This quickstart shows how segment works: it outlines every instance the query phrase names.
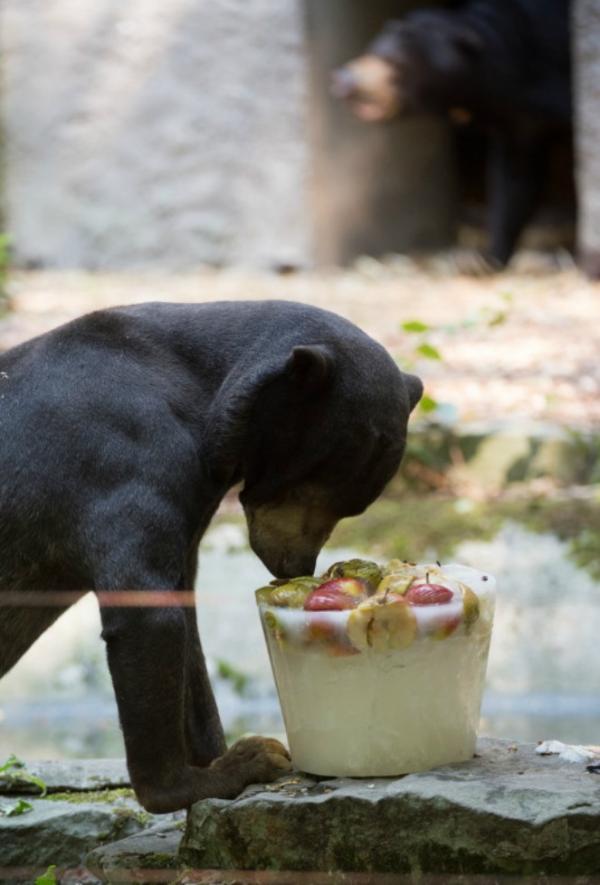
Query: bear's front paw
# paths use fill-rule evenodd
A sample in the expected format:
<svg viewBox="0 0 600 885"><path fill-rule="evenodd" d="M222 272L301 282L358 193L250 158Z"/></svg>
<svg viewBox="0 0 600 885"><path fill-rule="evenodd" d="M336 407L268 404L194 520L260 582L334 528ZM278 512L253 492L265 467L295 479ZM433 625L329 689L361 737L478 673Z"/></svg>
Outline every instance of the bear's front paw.
<svg viewBox="0 0 600 885"><path fill-rule="evenodd" d="M219 769L220 773L239 783L239 792L246 786L253 783L268 783L275 780L285 772L291 770L292 766L289 753L285 746L275 739L257 736L240 739L221 757L213 762L211 766Z"/></svg>

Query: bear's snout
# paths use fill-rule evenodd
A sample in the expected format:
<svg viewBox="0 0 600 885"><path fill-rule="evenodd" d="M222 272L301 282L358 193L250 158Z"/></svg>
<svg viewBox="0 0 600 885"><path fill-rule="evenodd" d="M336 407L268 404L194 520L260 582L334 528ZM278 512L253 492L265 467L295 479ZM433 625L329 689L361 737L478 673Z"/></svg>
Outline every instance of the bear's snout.
<svg viewBox="0 0 600 885"><path fill-rule="evenodd" d="M319 508L303 506L297 503L284 502L278 505L246 506L245 513L248 525L250 547L276 578L286 578L313 574L319 552L329 536L337 520L330 513Z"/></svg>
<svg viewBox="0 0 600 885"><path fill-rule="evenodd" d="M348 66L344 66L333 71L331 77L331 85L330 90L333 97L342 100L347 100L353 97L356 93L358 89L358 80L352 69Z"/></svg>
<svg viewBox="0 0 600 885"><path fill-rule="evenodd" d="M364 55L335 70L332 74L330 91L334 98L347 102L356 116L366 122L383 122L391 119L403 110L402 92L394 66L388 61L374 55Z"/></svg>

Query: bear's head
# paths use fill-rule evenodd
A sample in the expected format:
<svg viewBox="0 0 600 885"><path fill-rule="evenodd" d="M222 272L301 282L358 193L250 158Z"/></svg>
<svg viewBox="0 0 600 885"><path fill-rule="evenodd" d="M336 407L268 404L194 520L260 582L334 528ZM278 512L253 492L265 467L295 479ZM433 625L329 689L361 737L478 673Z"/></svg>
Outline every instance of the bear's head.
<svg viewBox="0 0 600 885"><path fill-rule="evenodd" d="M479 35L457 15L443 10L417 11L404 19L389 21L362 55L333 72L331 91L334 96L347 102L356 116L366 122L386 122L398 116L424 111L437 112L446 110L458 97L463 98L464 86L472 75L472 65L482 47Z"/></svg>
<svg viewBox="0 0 600 885"><path fill-rule="evenodd" d="M303 324L300 306L294 330L286 329L256 377L249 367L230 403L229 415L233 417L226 434L219 437L235 441L231 451L236 460L235 479L244 483L240 496L247 520L251 547L276 578L313 573L318 553L339 519L361 513L379 495L397 470L405 449L408 416L423 394L419 378L401 371L384 348L352 324L327 312L304 307L312 325Z"/></svg>

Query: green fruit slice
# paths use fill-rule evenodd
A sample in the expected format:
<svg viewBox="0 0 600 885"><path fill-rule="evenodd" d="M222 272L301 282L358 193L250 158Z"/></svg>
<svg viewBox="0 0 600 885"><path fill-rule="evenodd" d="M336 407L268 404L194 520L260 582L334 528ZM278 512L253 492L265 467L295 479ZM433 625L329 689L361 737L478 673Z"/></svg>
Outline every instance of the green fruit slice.
<svg viewBox="0 0 600 885"><path fill-rule="evenodd" d="M279 619L275 616L273 612L268 611L263 614L264 623L271 635L280 643L284 640L286 635L285 630Z"/></svg>
<svg viewBox="0 0 600 885"><path fill-rule="evenodd" d="M416 563L409 562L396 559L392 559L382 571L382 576L395 575L411 577L409 576L416 576L417 572L417 568Z"/></svg>
<svg viewBox="0 0 600 885"><path fill-rule="evenodd" d="M415 580L415 575L397 574L389 574L382 579L377 588L376 597L385 596L390 592L400 595L404 595Z"/></svg>
<svg viewBox="0 0 600 885"><path fill-rule="evenodd" d="M258 604L268 605L272 604L271 600L271 596L275 588L272 586L265 586L260 588L255 591L255 597Z"/></svg>
<svg viewBox="0 0 600 885"><path fill-rule="evenodd" d="M475 592L465 585L461 583L460 588L463 598L463 607L465 627L467 633L469 633L472 627L480 616L480 606L479 599Z"/></svg>
<svg viewBox="0 0 600 885"><path fill-rule="evenodd" d="M258 603L264 605L270 605L288 608L302 608L307 595L317 586L320 584L320 580L311 576L307 576L293 579L277 586L269 586L263 587L255 592L255 596Z"/></svg>
<svg viewBox="0 0 600 885"><path fill-rule="evenodd" d="M382 569L378 564L372 561L356 559L334 563L326 572L323 579L337 578L342 577L357 578L367 581L373 591L376 588L382 577Z"/></svg>

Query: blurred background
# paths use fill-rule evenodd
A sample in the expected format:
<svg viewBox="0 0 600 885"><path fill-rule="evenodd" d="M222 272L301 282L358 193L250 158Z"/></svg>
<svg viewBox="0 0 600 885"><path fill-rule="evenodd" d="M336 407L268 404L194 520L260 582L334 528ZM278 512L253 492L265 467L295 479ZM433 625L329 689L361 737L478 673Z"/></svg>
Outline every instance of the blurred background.
<svg viewBox="0 0 600 885"><path fill-rule="evenodd" d="M211 0L4 0L1 15L0 350L98 307L153 300L292 299L336 310L383 343L402 366L424 378L427 393L412 420L412 434L403 467L382 498L361 517L341 522L321 557L321 566L351 555L463 561L498 575L499 597L481 731L504 738L600 742L600 376L600 151L600 12L594 0L495 0L440 4L383 0ZM0 684L0 760L15 751L26 758L124 755L94 597L87 596L48 631ZM197 587L199 623L226 731L281 733L282 725L252 592L270 577L249 550L241 511L234 493L226 499L202 544ZM492 246L512 223L514 244L501 261ZM390 88L395 102L385 120L373 117ZM377 37L390 19L404 23L381 43ZM450 14L425 28L414 15Z"/></svg>

